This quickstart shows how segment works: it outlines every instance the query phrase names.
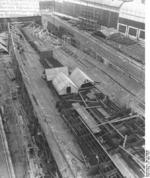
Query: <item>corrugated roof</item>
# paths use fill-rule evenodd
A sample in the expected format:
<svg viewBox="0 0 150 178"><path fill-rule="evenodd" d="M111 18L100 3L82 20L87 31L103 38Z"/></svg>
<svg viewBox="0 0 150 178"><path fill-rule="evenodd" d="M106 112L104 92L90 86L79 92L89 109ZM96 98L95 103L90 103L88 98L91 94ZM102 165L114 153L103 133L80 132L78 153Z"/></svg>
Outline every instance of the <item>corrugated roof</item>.
<svg viewBox="0 0 150 178"><path fill-rule="evenodd" d="M79 89L81 86L82 85L89 82L94 83L94 81L81 70L79 68L75 68L72 73L71 72L70 78L76 85Z"/></svg>
<svg viewBox="0 0 150 178"><path fill-rule="evenodd" d="M54 78L52 82L54 87L55 87L55 88L59 95L62 95L67 94L67 90L66 92L67 87L70 87L71 89L71 93L77 93L78 91L77 87L70 78L65 75L65 74L61 72L62 73L60 73Z"/></svg>
<svg viewBox="0 0 150 178"><path fill-rule="evenodd" d="M58 74L62 72L63 73L67 76L68 76L68 67L59 67L57 68L53 68L45 69L45 73L47 81L50 81L54 79Z"/></svg>

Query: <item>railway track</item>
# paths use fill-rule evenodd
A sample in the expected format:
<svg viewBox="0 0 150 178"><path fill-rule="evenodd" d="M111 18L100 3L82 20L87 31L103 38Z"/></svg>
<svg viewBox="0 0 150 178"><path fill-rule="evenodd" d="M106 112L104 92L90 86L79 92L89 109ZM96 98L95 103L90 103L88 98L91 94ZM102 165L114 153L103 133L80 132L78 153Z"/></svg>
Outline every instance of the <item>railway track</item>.
<svg viewBox="0 0 150 178"><path fill-rule="evenodd" d="M88 60L88 58L86 58L86 60L93 68L97 69L103 73L107 76L121 88L135 98L135 102L136 101L138 102L141 109L144 110L145 108L145 103L140 99L142 98L137 98L137 95L126 87L119 82L115 78L100 67L99 66L94 64L93 62ZM73 58L78 62L76 63L80 63L85 65L86 68L88 66L84 63L82 62L84 61L80 58ZM61 48L67 55L71 54L69 53L65 50L62 48ZM144 89L144 85L140 83L138 83L142 86L140 87ZM72 55L71 55L72 57L74 56ZM133 80L135 80L134 77Z"/></svg>
<svg viewBox="0 0 150 178"><path fill-rule="evenodd" d="M83 56L83 59L78 57L74 57L75 53L71 54L71 50L72 52L71 48L70 50L68 46L60 48L63 50L61 51L63 51L68 55L72 57L78 62L78 61L86 66L88 66L84 64L86 63L82 61L84 60L85 61L91 66L94 68L96 68L101 71L106 75L112 80L116 83L122 88L128 92L132 95L135 96L135 95L134 93L130 91L121 84L109 74L106 72L101 68L93 62L86 57L86 53L84 58ZM143 89L144 87L143 83L142 83L133 77L131 76L133 75L129 75L130 77L131 78L137 82L141 84L140 85L142 86ZM117 68L117 65L113 65L116 66Z"/></svg>
<svg viewBox="0 0 150 178"><path fill-rule="evenodd" d="M91 47L91 45L94 46L90 49L94 49L95 52L101 55L105 60L105 58L109 60L113 65L117 66L122 70L123 70L131 75L133 75L133 78L136 78L136 76L130 72L129 71L127 66L124 65L126 64L122 61L126 61L129 63L129 67L131 66L137 68L135 69L144 71L144 66L139 64L131 58L127 56L113 48L104 43L104 42L96 40L96 39L89 34L85 32L81 32L77 29L71 26L66 22L59 18L54 15L49 16L49 20L48 18L47 20L48 16L49 15L45 16L45 20L53 24L59 29L59 27L61 27L67 30L78 40L83 44L85 42L86 45L90 44ZM120 66L120 62L123 62L121 65ZM141 82L143 82L142 80Z"/></svg>

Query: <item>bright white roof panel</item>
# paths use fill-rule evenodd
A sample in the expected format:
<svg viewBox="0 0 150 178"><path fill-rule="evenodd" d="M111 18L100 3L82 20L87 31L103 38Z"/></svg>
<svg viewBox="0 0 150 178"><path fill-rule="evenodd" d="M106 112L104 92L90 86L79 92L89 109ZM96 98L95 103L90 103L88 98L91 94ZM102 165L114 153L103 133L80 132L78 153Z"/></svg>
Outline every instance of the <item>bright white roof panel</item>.
<svg viewBox="0 0 150 178"><path fill-rule="evenodd" d="M36 15L39 13L39 1L37 0L0 0L0 18L11 17L29 16Z"/></svg>
<svg viewBox="0 0 150 178"><path fill-rule="evenodd" d="M78 90L76 86L69 77L68 77L63 73L62 72L58 74L52 81L53 85L58 93L59 95L63 95L67 94L67 87L70 87L71 89L71 93L77 93L78 91Z"/></svg>
<svg viewBox="0 0 150 178"><path fill-rule="evenodd" d="M67 76L68 76L68 67L57 67L59 68L55 68L45 69L45 73L47 81L50 81L54 79L58 74L62 72L63 73Z"/></svg>
<svg viewBox="0 0 150 178"><path fill-rule="evenodd" d="M143 22L144 24L145 20L145 5L140 2L142 1L132 1L134 2L130 2L124 3L120 10L120 12L119 17L128 19L133 20L139 22Z"/></svg>
<svg viewBox="0 0 150 178"><path fill-rule="evenodd" d="M89 77L81 70L79 68L75 68L72 73L71 72L70 78L76 85L79 89L81 86L82 85L89 82L94 83L94 81Z"/></svg>

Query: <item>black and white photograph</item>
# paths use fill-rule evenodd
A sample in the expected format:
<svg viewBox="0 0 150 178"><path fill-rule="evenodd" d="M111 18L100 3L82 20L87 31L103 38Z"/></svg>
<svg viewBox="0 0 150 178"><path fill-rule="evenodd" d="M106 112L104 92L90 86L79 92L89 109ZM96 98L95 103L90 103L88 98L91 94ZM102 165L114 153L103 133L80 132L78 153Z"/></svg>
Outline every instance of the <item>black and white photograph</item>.
<svg viewBox="0 0 150 178"><path fill-rule="evenodd" d="M0 178L150 178L150 93L149 53L150 47L150 18L147 18L150 10L150 0L0 0Z"/></svg>

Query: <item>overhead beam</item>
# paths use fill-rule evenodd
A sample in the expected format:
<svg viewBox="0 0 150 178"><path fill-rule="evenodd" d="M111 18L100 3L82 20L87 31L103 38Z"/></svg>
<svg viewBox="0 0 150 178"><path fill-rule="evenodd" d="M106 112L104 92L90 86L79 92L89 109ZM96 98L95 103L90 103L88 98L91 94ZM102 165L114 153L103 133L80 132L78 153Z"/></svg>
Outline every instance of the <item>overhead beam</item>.
<svg viewBox="0 0 150 178"><path fill-rule="evenodd" d="M111 124L124 121L127 120L134 119L135 117L139 117L139 115L137 114L132 116L131 116L119 119L115 119L110 121L107 121L97 125L98 126L106 125L107 124Z"/></svg>

